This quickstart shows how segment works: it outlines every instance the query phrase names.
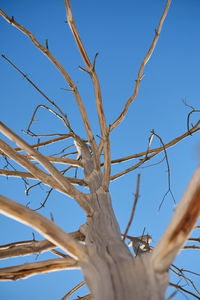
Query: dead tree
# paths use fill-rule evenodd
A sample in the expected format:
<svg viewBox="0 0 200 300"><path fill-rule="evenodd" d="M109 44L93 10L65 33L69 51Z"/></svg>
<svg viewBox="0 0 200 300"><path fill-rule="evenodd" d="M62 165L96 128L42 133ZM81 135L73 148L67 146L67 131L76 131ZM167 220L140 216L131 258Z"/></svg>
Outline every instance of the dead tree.
<svg viewBox="0 0 200 300"><path fill-rule="evenodd" d="M118 160L111 160L110 147L110 133L121 124L125 117L131 104L137 97L145 66L151 57L161 32L162 26L168 11L171 1L167 0L166 4L153 40L148 52L140 66L133 93L126 103L121 113L111 125L107 125L103 107L99 80L95 68L97 54L91 63L75 25L69 0L65 0L67 20L86 68L80 68L90 76L94 89L96 107L101 134L98 144L91 128L87 113L78 89L66 71L50 51L47 40L44 47L31 32L1 10L0 14L6 21L26 35L37 48L46 56L62 75L66 81L77 103L88 140L83 139L73 130L65 113L51 100L15 65L6 56L2 56L49 102L52 108L42 104L36 108L28 128L27 133L31 135L30 129L39 108L47 109L63 121L68 133L60 137L30 145L21 138L4 124L0 122L0 130L3 135L16 144L17 148L13 148L3 140L0 140L0 153L7 161L11 160L23 167L26 171L9 170L1 169L0 174L4 176L36 180L51 188L75 200L85 213L87 218L86 223L76 232L67 234L52 221L47 219L38 213L9 199L4 196L0 196L0 212L5 215L31 227L40 233L46 239L42 241L31 241L14 243L0 247L0 258L5 258L22 256L51 251L62 258L8 268L0 269L0 280L16 280L38 274L75 268L80 268L91 294L84 297L86 299L106 300L131 299L130 295L134 295L134 299L164 299L166 289L168 285L168 269L188 238L198 219L200 212L200 166L195 172L178 206L170 223L157 246L152 250L149 246L150 236L130 237L136 255L134 258L125 242L128 230L122 235L112 207L112 203L109 191L110 182L137 168L157 155L193 133L198 132L200 121L181 136L158 148L150 149L152 137L157 134L152 132L147 151ZM56 143L65 139L73 139L78 154L76 159L61 157L46 156L40 153L39 148L49 144ZM139 162L131 167L111 177L111 164L127 161L140 156ZM82 169L84 174L83 179L74 178L65 176L65 171L60 171L53 164L62 164ZM139 191L139 182L140 178L138 175L137 189L135 199L135 207ZM65 256L54 248L59 248L66 252ZM87 188L88 192L84 192L76 186ZM73 291L63 298L64 299L71 295ZM79 288L83 283L81 283L75 290Z"/></svg>

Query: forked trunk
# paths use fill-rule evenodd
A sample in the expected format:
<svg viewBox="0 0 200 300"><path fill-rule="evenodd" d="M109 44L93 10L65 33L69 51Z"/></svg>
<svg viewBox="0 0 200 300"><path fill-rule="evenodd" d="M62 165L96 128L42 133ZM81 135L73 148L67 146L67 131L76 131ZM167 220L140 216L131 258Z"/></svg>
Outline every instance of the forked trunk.
<svg viewBox="0 0 200 300"><path fill-rule="evenodd" d="M121 239L120 231L112 207L109 193L104 192L101 187L97 192L92 195L91 200L91 204L95 212L93 216L88 218L86 223L81 229L86 238L85 242L89 253L89 260L85 262L82 262L81 266L87 284L95 300L111 300L150 299L159 300L164 299L165 292L168 284L168 274L166 273L159 274L154 272L152 265L151 254L145 254L134 258L126 245Z"/></svg>

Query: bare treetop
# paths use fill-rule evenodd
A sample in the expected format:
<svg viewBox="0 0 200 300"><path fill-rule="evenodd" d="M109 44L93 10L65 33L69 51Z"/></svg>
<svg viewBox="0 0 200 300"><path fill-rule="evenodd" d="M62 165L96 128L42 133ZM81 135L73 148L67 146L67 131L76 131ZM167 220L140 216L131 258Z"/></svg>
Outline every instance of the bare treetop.
<svg viewBox="0 0 200 300"><path fill-rule="evenodd" d="M192 280L185 276L185 271L173 265L174 260L184 246L196 224L200 214L200 166L196 170L165 232L158 243L154 248L150 245L152 241L152 236L144 231L141 236L128 235L134 217L138 200L140 196L140 174L137 175L137 180L135 198L124 233L122 233L112 206L110 191L110 183L135 170L140 168L155 157L162 153L167 169L167 180L168 188L160 202L159 210L169 194L175 203L172 186L170 163L168 157L168 149L200 130L200 122L198 118L195 124L191 124L190 117L200 111L192 107L187 119L187 129L180 135L165 143L156 130L151 130L146 146L141 152L115 158L111 157L111 133L125 122L131 105L138 96L141 83L145 75L145 68L152 56L158 41L171 4L171 0L167 0L148 50L140 64L133 91L128 100L123 103L121 111L110 125L107 121L103 104L101 86L96 67L98 52L91 59L76 27L70 0L65 0L64 5L68 24L84 65L79 68L88 75L91 81L94 94L95 114L100 131L98 135L93 131L86 104L81 95L79 86L52 52L47 38L44 46L33 33L12 16L8 16L6 12L0 9L0 15L12 26L26 36L37 50L46 57L63 77L67 86L64 91L73 95L79 111L76 120L80 127L84 127L86 139L75 130L70 120L70 112L67 108L63 109L58 103L41 90L38 84L4 53L1 58L21 75L26 82L42 97L46 103L38 104L34 110L27 129L24 133L39 140L31 145L1 121L0 126L0 131L3 137L0 141L0 155L4 164L0 170L0 176L21 178L25 185L25 192L28 196L31 189L47 187L47 195L37 210L44 208L53 190L63 194L67 198L73 199L85 214L86 220L75 232L67 233L56 224L52 213L50 220L41 214L8 198L4 195L0 195L0 213L30 227L43 236L45 240L28 240L13 242L0 246L0 259L50 252L58 258L0 269L0 280L4 281L21 279L40 274L63 270L81 269L85 281L80 283L64 296L63 300L68 298L86 283L90 293L82 299L108 300L129 299L148 299L160 300L165 298L166 289L170 285L181 291L196 297L199 292ZM58 133L37 134L33 132L33 127L41 110L51 114L64 125L65 133ZM180 285L169 281L168 276L169 270L184 279L191 284L195 292L187 291ZM47 149L53 145L57 152L52 154ZM152 146L155 140L159 141L159 147ZM111 168L115 165L120 165L116 172ZM157 181L154 188L160 185ZM63 220L67 217L63 212ZM199 243L199 239L192 240ZM116 108L113 107L113 116ZM123 137L119 137L119 143ZM75 222L78 217L74 216Z"/></svg>

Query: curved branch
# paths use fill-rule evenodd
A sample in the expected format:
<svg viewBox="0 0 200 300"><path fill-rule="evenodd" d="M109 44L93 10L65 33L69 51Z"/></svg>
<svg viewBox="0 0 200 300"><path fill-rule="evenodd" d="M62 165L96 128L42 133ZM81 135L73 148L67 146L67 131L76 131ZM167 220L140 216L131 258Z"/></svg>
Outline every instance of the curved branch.
<svg viewBox="0 0 200 300"><path fill-rule="evenodd" d="M137 97L141 81L144 75L143 72L146 65L152 55L158 40L160 34L162 29L163 23L165 19L168 12L170 6L171 0L167 0L167 2L164 11L162 15L159 23L158 28L155 32L155 35L152 43L147 54L142 63L139 70L135 85L135 87L133 95L129 98L124 107L124 108L118 118L111 124L109 128L109 132L113 131L117 126L119 126L125 117L130 105L136 98Z"/></svg>
<svg viewBox="0 0 200 300"><path fill-rule="evenodd" d="M187 128L189 133L192 134L189 127L190 127L189 123L191 115L194 113L198 112L199 114L200 110L191 109L193 110L191 111L190 111L187 117Z"/></svg>
<svg viewBox="0 0 200 300"><path fill-rule="evenodd" d="M78 262L78 261L70 257L66 258L62 258L49 260L40 262L30 263L25 264L17 266L5 268L1 268L0 271L0 281L16 281L16 280L28 278L28 277L40 274L46 274L52 272L64 270L79 269Z"/></svg>
<svg viewBox="0 0 200 300"><path fill-rule="evenodd" d="M86 284L85 281L83 281L77 285L71 290L69 290L71 291L67 293L61 300L66 300L67 299L75 292L79 289Z"/></svg>
<svg viewBox="0 0 200 300"><path fill-rule="evenodd" d="M27 131L28 133L30 130L30 128L31 126L34 121L35 116L39 108L43 108L47 110L63 121L64 125L70 130L71 133L71 128L68 120L66 116L64 117L49 107L45 106L47 105L40 104L39 106L38 104L34 111L30 122L28 126Z"/></svg>
<svg viewBox="0 0 200 300"><path fill-rule="evenodd" d="M55 245L71 255L81 260L85 260L87 257L87 252L84 246L80 245L79 243L68 234L66 233L53 222L47 219L41 215L33 211L28 208L13 201L3 196L0 196L0 212L5 215L22 223L34 229L51 242Z"/></svg>

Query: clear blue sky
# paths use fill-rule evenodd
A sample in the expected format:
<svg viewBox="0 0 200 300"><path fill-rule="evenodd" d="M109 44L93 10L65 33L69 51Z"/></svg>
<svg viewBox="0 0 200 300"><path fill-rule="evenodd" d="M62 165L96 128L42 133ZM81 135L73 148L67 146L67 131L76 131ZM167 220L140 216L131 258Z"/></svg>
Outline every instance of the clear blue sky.
<svg viewBox="0 0 200 300"><path fill-rule="evenodd" d="M200 87L199 76L200 62L199 58L200 48L199 32L200 24L200 1L175 0L171 6L155 51L145 70L146 76L143 78L137 100L132 105L123 124L111 134L112 159L145 151L147 146L150 130L154 129L165 143L187 131L186 120L190 109L183 104L183 99L196 109L200 109ZM165 4L165 0L116 1L72 0L72 7L76 24L91 61L97 51L99 55L96 64L96 69L101 83L103 100L107 121L110 125L120 113L126 101L133 92L135 81L140 64L147 52ZM0 6L10 17L14 16L15 20L30 30L42 44L48 39L49 49L66 69L78 86L86 107L95 134L100 134L95 111L92 86L87 74L78 70L78 66L84 66L68 26L65 22L66 18L64 6L64 1L0 0ZM140 196L135 218L129 233L134 236L141 235L144 229L153 237L153 246L157 243L172 216L174 205L171 196L167 196L159 214L158 207L168 187L166 161L156 166L138 170L112 183L110 189L114 208L122 233L125 230L133 202L137 175L141 172ZM0 18L0 30L1 34L0 53L4 54L26 73L36 84L68 114L73 129L85 139L85 134L79 120L79 113L72 95L62 90L67 87L62 77L44 56L33 46L28 38ZM1 57L0 62L1 86L1 103L0 118L4 123L31 143L36 142L21 133L21 129L26 129L33 111L38 104L46 104L44 99ZM67 271L45 275L41 275L12 283L0 283L0 299L5 300L17 299L24 300L61 299L71 288L81 281L80 271ZM171 186L175 198L178 202L200 160L200 142L198 133L167 151L171 173ZM49 218L52 212L56 223L68 232L78 229L85 219L84 215L74 201L54 192L49 199L45 208L39 212ZM30 202L30 208L36 208L45 196L45 191L41 192L40 188L33 190L28 198L24 195L24 184L16 179L1 177L0 182L0 193L25 205ZM0 244L23 240L32 239L32 230L0 215ZM45 133L65 132L61 122L42 110L38 115L39 123L34 125L35 132ZM200 272L199 251L186 250L177 260L177 266ZM52 256L41 255L37 257L28 257L0 262L1 267L45 259ZM113 174L132 164L131 162L118 167L113 167ZM199 113L191 117L193 125L199 118ZM152 160L149 164L155 163L162 159L163 155ZM184 296L178 293L174 299L184 299ZM152 147L161 145L155 138ZM85 291L80 290L76 295L83 296ZM49 153L53 153L56 148L51 148ZM42 239L37 234L35 238Z"/></svg>

